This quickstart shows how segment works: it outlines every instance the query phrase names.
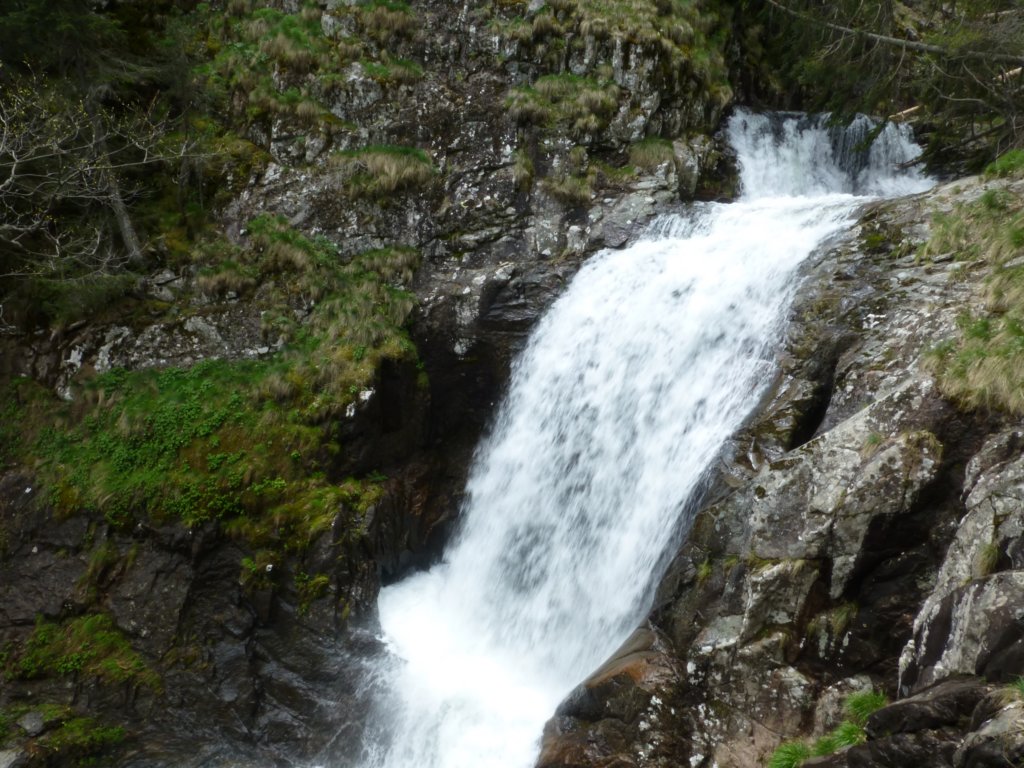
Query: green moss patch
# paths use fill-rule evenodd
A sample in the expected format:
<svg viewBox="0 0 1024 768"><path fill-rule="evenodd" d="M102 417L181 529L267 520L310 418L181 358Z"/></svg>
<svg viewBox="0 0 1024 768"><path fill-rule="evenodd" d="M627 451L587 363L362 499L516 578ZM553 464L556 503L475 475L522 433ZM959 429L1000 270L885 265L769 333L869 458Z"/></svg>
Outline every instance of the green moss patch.
<svg viewBox="0 0 1024 768"><path fill-rule="evenodd" d="M239 4L229 16L200 3L190 20L193 31L191 44L199 61L196 72L207 91L234 121L249 122L283 116L311 126L331 122L330 113L320 102L307 75L333 71L340 61L332 43L323 33L320 10L312 4L305 5L298 13L286 13L270 7L251 9Z"/></svg>
<svg viewBox="0 0 1024 768"><path fill-rule="evenodd" d="M74 677L80 680L93 680L110 685L129 683L156 689L160 687L159 677L131 647L127 639L106 614L88 614L60 624L39 620L31 636L8 659L5 669L6 677L18 679L32 679L48 677Z"/></svg>
<svg viewBox="0 0 1024 768"><path fill-rule="evenodd" d="M44 732L37 737L22 742L21 747L44 764L91 766L104 765L104 756L108 756L129 736L123 727L105 723L97 719L78 714L71 707L49 703L38 703L31 706L17 705L0 710L0 749L13 741L23 734L16 724L17 720L29 712L38 713L44 721Z"/></svg>

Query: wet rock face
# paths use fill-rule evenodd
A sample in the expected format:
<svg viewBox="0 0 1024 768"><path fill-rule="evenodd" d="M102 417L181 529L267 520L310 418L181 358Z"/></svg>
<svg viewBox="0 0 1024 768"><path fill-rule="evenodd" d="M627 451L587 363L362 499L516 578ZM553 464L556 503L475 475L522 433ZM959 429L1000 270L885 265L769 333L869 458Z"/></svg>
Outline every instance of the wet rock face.
<svg viewBox="0 0 1024 768"><path fill-rule="evenodd" d="M940 600L929 605L927 614L919 615L915 635L904 653L902 685L913 692L952 674L977 674L991 680L1012 680L1019 674L1024 657L1024 573L1011 571L976 580L954 590Z"/></svg>
<svg viewBox="0 0 1024 768"><path fill-rule="evenodd" d="M680 674L664 637L652 625L637 630L604 665L570 693L545 728L544 746L538 760L538 765L585 765L601 761L609 755L636 755L640 759L656 765L678 751L681 746L674 734L678 729L681 713L669 695L679 682ZM630 736L635 730L651 735L642 746L636 746ZM579 728L580 720L598 723L595 729Z"/></svg>
<svg viewBox="0 0 1024 768"><path fill-rule="evenodd" d="M932 210L949 209L953 194L976 195L972 181L904 201L865 208L861 227L811 258L780 357L780 376L755 417L731 441L708 503L694 518L688 537L662 580L648 621L670 650L663 664L680 672L657 692L680 713L670 734L678 750L634 765L745 768L764 765L780 740L823 736L845 718L841 703L846 696L872 687L904 698L880 710L867 722L865 743L805 762L804 766L999 766L995 754L1018 755L1020 704L1004 685L1024 673L1024 607L1018 547L1022 525L1020 431L994 414L964 414L946 401L919 360L937 342L954 334L957 314L978 302L979 286L956 278L949 262L927 263L914 258L914 244L926 238ZM569 697L546 731L541 766L606 766L670 735L666 727L639 728L613 712L608 702L640 694L619 689L602 699L588 683ZM877 236L861 241L860 232L885 233L885 247ZM615 746L599 735L615 731Z"/></svg>
<svg viewBox="0 0 1024 768"><path fill-rule="evenodd" d="M901 689L910 693L954 673L979 674L991 680L1009 682L1020 674L1024 660L1022 621L1020 537L1024 519L1022 509L1022 464L1017 451L1019 431L1011 430L993 434L969 463L966 472L966 512L951 543L933 589L915 619L914 632L901 657Z"/></svg>

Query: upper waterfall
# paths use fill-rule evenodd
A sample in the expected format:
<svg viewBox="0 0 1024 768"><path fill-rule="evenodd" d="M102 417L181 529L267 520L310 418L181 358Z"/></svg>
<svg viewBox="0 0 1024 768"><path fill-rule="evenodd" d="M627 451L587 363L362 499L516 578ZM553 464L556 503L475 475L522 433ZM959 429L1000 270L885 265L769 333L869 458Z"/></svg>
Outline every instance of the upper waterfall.
<svg viewBox="0 0 1024 768"><path fill-rule="evenodd" d="M914 143L909 125L892 123L879 124L860 114L848 126L833 125L828 115L811 115L778 113L762 114L737 111L728 124L729 141L738 157L744 199L783 196L818 196L832 194L848 194L892 197L920 192L929 188L932 183L914 162L921 154L921 148Z"/></svg>
<svg viewBox="0 0 1024 768"><path fill-rule="evenodd" d="M757 403L773 369L773 348L795 289L798 265L820 242L847 224L859 200L852 193L888 194L925 188L927 180L896 166L915 158L916 148L898 128L885 127L865 158L854 160L854 141L816 118L765 116L738 111L729 122L729 136L740 163L744 197L738 204L705 206L660 222L647 237L623 250L602 252L588 261L537 327L515 367L507 396L471 470L459 533L442 564L383 591L379 604L384 635L391 653L363 759L366 768L525 768L535 757L541 728L561 698L623 640L644 614L668 546L686 524L685 513L722 445Z"/></svg>

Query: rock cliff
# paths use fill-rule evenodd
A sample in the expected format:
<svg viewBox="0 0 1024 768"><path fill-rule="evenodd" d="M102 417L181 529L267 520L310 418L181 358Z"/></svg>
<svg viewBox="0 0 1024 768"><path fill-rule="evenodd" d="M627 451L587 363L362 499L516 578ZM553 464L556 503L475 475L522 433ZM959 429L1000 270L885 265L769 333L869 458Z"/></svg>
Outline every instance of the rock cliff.
<svg viewBox="0 0 1024 768"><path fill-rule="evenodd" d="M467 464L527 332L589 252L628 243L652 215L688 199L729 197L733 173L714 132L732 97L726 70L733 29L728 5L674 2L418 3L281 2L256 11L245 1L201 6L212 64L247 123L245 141L221 148L228 193L219 201L214 238L141 279L127 297L84 320L26 334L4 327L0 360L0 768L78 764L81 760L128 766L266 764L353 757L363 723L363 660L377 652L372 611L380 584L436 557L457 509ZM988 264L960 260L979 225L960 205L1019 206L1021 182L989 178L960 181L914 199L868 206L857 229L823 249L807 267L772 393L730 445L685 543L668 568L647 623L561 705L544 734L541 766L761 766L782 740L826 736L841 724L849 695L877 688L895 702L864 717L854 745L808 763L833 766L1000 765L1020 763L1022 598L1020 422L1002 402L970 401L949 374L964 311L983 314L991 300Z"/></svg>

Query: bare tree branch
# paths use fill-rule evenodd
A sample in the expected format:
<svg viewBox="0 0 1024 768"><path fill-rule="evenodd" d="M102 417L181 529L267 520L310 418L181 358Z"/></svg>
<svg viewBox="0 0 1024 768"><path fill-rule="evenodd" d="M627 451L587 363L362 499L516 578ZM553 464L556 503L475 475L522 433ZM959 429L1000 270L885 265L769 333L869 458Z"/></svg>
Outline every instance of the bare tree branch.
<svg viewBox="0 0 1024 768"><path fill-rule="evenodd" d="M0 280L51 275L74 276L104 274L143 264L144 252L127 203L138 189L129 180L148 168L167 163L183 163L190 159L192 146L187 140L170 145L166 140L169 127L149 110L123 109L119 115L105 109L97 99L89 103L65 97L34 76L0 89Z"/></svg>
<svg viewBox="0 0 1024 768"><path fill-rule="evenodd" d="M988 61L1024 65L1024 56L1003 53L996 51L984 51L972 49L951 49L943 46L878 34L867 30L850 27L823 20L791 8L776 0L766 0L768 4L789 15L811 24L848 35L907 50Z"/></svg>

